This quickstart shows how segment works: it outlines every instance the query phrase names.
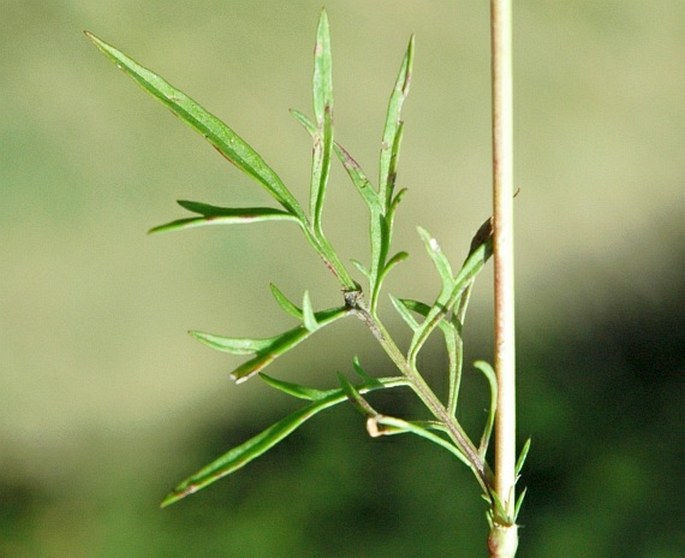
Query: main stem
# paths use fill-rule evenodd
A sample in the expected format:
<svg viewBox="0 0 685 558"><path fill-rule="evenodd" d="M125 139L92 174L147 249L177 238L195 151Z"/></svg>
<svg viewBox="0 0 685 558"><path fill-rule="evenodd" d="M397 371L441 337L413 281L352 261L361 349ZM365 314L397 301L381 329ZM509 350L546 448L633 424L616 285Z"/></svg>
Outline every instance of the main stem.
<svg viewBox="0 0 685 558"><path fill-rule="evenodd" d="M495 342L495 367L498 384L498 395L495 431L495 492L503 507L500 512L495 508L493 516L493 525L488 541L490 556L499 558L514 557L518 543L517 528L514 521L515 495L516 427L515 404L515 331L514 296L513 149L513 112L511 0L491 0L492 127L493 161L493 219Z"/></svg>

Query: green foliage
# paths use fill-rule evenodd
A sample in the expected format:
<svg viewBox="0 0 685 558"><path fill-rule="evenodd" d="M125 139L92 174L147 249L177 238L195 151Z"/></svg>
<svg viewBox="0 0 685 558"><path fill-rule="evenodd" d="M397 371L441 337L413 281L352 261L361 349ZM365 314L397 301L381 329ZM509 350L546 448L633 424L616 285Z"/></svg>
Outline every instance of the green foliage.
<svg viewBox="0 0 685 558"><path fill-rule="evenodd" d="M442 284L433 302L429 303L389 296L393 306L414 334L406 354L400 350L378 314L378 303L386 276L409 255L402 250L390 256L395 216L406 189L395 190L404 123L400 114L410 88L415 41L411 37L389 100L381 142L378 181L376 188L353 156L334 139L332 62L328 18L322 10L316 35L313 80L313 121L297 110L291 113L310 135L313 142L308 213L266 161L230 128L189 97L112 46L88 33L88 37L115 64L182 120L200 133L218 152L266 190L280 207L221 207L189 200L177 203L195 215L152 228L151 233L211 225L229 225L278 220L296 222L311 246L338 280L344 294L341 307L317 311L306 289L299 307L272 283L270 289L280 308L299 324L281 333L266 338L244 338L191 331L191 335L213 349L251 357L231 373L237 383L258 374L266 384L287 395L305 400L307 404L223 455L178 485L161 503L165 507L239 469L274 446L315 415L339 403L350 402L366 417L366 427L371 436L411 433L440 446L471 468L491 507L490 517L500 517L501 507L492 492L492 475L486 459L496 408L497 384L490 366L480 361L475 365L486 377L491 393L491 406L478 447L470 440L456 418L463 359L462 327L473 281L493 252L489 219L475 235L466 260L456 274L436 240L423 228L418 231ZM363 322L398 368L399 376L379 379L363 369L356 355L353 359L353 370L361 380L357 385L338 373L339 388L321 390L277 379L261 372L276 359L337 320L355 315ZM323 231L323 210L333 155L339 160L369 211L370 262L353 262L368 283L366 289L353 279ZM444 404L423 378L416 358L435 329L440 328L448 356L449 393ZM364 396L367 392L409 386L434 418L428 421L409 420L377 411Z"/></svg>

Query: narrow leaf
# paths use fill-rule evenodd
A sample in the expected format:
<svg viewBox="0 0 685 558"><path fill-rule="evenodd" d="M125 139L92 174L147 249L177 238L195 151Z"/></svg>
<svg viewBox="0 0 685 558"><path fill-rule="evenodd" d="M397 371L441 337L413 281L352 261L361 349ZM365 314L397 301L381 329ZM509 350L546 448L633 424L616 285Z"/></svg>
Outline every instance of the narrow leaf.
<svg viewBox="0 0 685 558"><path fill-rule="evenodd" d="M531 444L531 438L528 438L523 447L517 460L515 468L515 475L518 477L520 474L529 452Z"/></svg>
<svg viewBox="0 0 685 558"><path fill-rule="evenodd" d="M304 222L305 217L300 205L278 176L255 150L229 127L219 119L161 77L138 63L111 45L86 32L87 37L111 60L150 94L164 104L178 117L196 130L228 160L244 172L259 182L284 208Z"/></svg>
<svg viewBox="0 0 685 558"><path fill-rule="evenodd" d="M388 260L379 276L379 281L382 283L385 279L391 270L398 264L405 260L409 257L408 253L404 251L400 251L394 255Z"/></svg>
<svg viewBox="0 0 685 558"><path fill-rule="evenodd" d="M400 127L401 112L402 106L409 92L413 59L414 45L413 35L410 39L406 53L400 68L396 82L388 104L380 156L379 183L379 194L384 204L389 205L392 195L392 191L394 184L394 173L391 173L391 162L396 153L398 131Z"/></svg>
<svg viewBox="0 0 685 558"><path fill-rule="evenodd" d="M443 252L436 239L429 234L425 229L418 227L418 231L424 243L427 253L433 262L442 282L444 292L448 294L452 287L454 281L452 269L447 258Z"/></svg>
<svg viewBox="0 0 685 558"><path fill-rule="evenodd" d="M352 182L372 213L378 213L382 212L382 206L377 193L366 176L358 162L351 156L347 150L336 142L334 146L336 155L341 162Z"/></svg>
<svg viewBox="0 0 685 558"><path fill-rule="evenodd" d="M418 330L419 325L415 318L412 315L409 308L405 305L403 300L399 299L391 294L389 296L394 307L400 316L410 328L414 331Z"/></svg>
<svg viewBox="0 0 685 558"><path fill-rule="evenodd" d="M316 229L320 231L323 205L330 172L331 156L333 145L333 103L332 60L330 42L330 32L326 11L322 9L318 26L314 54L313 91L313 103L316 122L316 132L313 137L314 141L310 194L310 208L312 221Z"/></svg>
<svg viewBox="0 0 685 558"><path fill-rule="evenodd" d="M176 220L153 228L148 231L150 234L162 232L166 232L213 225L231 225L270 221L294 221L300 223L299 219L290 213L278 209L258 207L252 207L250 208L211 208L217 211L205 214L201 217L193 217ZM217 210L223 210L220 214ZM205 206L209 208L213 206Z"/></svg>
<svg viewBox="0 0 685 558"><path fill-rule="evenodd" d="M355 372L362 380L364 384L370 385L374 385L380 388L378 378L369 374L362 366L357 355L355 355L353 359L353 367Z"/></svg>
<svg viewBox="0 0 685 558"><path fill-rule="evenodd" d="M262 380L270 386L286 394L302 399L310 401L318 401L329 395L329 392L293 383L283 381L272 377L262 372L259 375Z"/></svg>
<svg viewBox="0 0 685 558"><path fill-rule="evenodd" d="M359 260L352 259L351 262L362 274L365 278L370 279L370 273L361 262L357 261Z"/></svg>
<svg viewBox="0 0 685 558"><path fill-rule="evenodd" d="M271 338L273 342L269 347L261 351L253 358L239 366L231 373L231 377L238 383L242 383L271 364L274 360L292 349L311 336L312 332L302 325L283 333L279 337ZM316 321L319 325L319 329L349 314L350 310L344 307L318 312L314 314Z"/></svg>
<svg viewBox="0 0 685 558"><path fill-rule="evenodd" d="M513 518L515 523L517 521L525 496L527 492L527 487L522 490L522 491L519 495L515 505L514 516Z"/></svg>
<svg viewBox="0 0 685 558"><path fill-rule="evenodd" d="M498 386L495 372L490 364L484 361L476 361L473 366L481 371L488 381L490 389L490 406L488 412L488 416L484 430L481 439L479 447L479 455L484 459L486 454L494 425L497 408Z"/></svg>
<svg viewBox="0 0 685 558"><path fill-rule="evenodd" d="M347 397L342 388L329 391L322 399L317 400L282 419L247 441L232 449L193 475L182 482L170 493L166 496L161 505L165 507L211 484L221 478L238 470L270 449L315 415L328 408L346 401ZM407 385L407 380L403 378L379 378L380 388L388 388ZM375 386L360 386L357 390L362 394L379 388Z"/></svg>
<svg viewBox="0 0 685 558"><path fill-rule="evenodd" d="M461 298L463 294L472 284L475 278L492 254L492 233L482 234L485 229L481 227L472 242L471 249L464 263L454 279L453 285L445 304L434 305L419 329L413 336L408 353L408 358L411 364L415 364L417 354L433 330L438 326L445 316Z"/></svg>
<svg viewBox="0 0 685 558"><path fill-rule="evenodd" d="M364 416L371 417L378 415L377 412L359 392L355 386L349 382L343 374L338 373L338 378L342 388L349 400L358 411Z"/></svg>
<svg viewBox="0 0 685 558"><path fill-rule="evenodd" d="M397 434L397 430L414 434L427 440L447 450L468 466L471 467L471 464L464 454L455 446L447 440L435 434L423 426L419 423L412 422L397 418L383 415L378 415L374 417L374 421L379 425L394 428ZM378 435L384 435L383 428L378 428Z"/></svg>
<svg viewBox="0 0 685 558"><path fill-rule="evenodd" d="M289 109L290 114L292 115L297 122L301 124L310 135L313 136L317 133L316 127L306 115L300 111L296 109Z"/></svg>
<svg viewBox="0 0 685 558"><path fill-rule="evenodd" d="M310 296L308 290L305 290L303 298L302 310L303 314L303 322L305 327L308 331L312 333L317 330L320 326L316 319L315 314L312 307Z"/></svg>
<svg viewBox="0 0 685 558"><path fill-rule="evenodd" d="M302 309L298 307L287 298L278 287L271 282L270 287L273 296L278 303L285 312L293 316L299 320L303 320L303 313Z"/></svg>
<svg viewBox="0 0 685 558"><path fill-rule="evenodd" d="M221 336L198 331L189 331L189 334L204 344L214 349L219 351L237 355L254 354L270 349L280 338L280 336L260 339L252 338L238 338Z"/></svg>

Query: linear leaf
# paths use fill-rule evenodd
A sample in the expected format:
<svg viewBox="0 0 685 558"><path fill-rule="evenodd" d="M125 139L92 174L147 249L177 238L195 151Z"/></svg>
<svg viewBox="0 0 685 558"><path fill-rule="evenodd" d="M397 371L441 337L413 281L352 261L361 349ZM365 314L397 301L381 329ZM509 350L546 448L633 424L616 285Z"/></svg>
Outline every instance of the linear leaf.
<svg viewBox="0 0 685 558"><path fill-rule="evenodd" d="M453 274L449 261L443 252L436 239L424 229L418 226L418 231L424 243L427 252L434 264L442 281L443 291L446 295L451 289L454 281Z"/></svg>
<svg viewBox="0 0 685 558"><path fill-rule="evenodd" d="M353 368L355 372L362 380L364 384L373 385L380 387L378 378L369 374L362 366L357 355L353 356Z"/></svg>
<svg viewBox="0 0 685 558"><path fill-rule="evenodd" d="M523 447L517 460L515 468L515 474L518 478L519 473L520 474L529 452L531 444L531 438L528 438Z"/></svg>
<svg viewBox="0 0 685 558"><path fill-rule="evenodd" d="M490 364L484 361L475 361L474 366L481 371L488 381L490 389L490 406L488 412L488 416L479 446L479 453L483 459L485 458L493 428L497 409L498 387L497 380L495 372Z"/></svg>
<svg viewBox="0 0 685 558"><path fill-rule="evenodd" d="M341 162L352 182L371 211L378 213L382 212L382 206L377 193L371 184L360 165L350 154L346 149L336 142L334 146L337 157Z"/></svg>
<svg viewBox="0 0 685 558"><path fill-rule="evenodd" d="M285 312L293 316L299 320L303 320L303 313L302 309L298 307L287 298L277 286L272 283L271 282L270 287L272 294L278 303Z"/></svg>
<svg viewBox="0 0 685 558"><path fill-rule="evenodd" d="M249 360L238 367L231 373L231 377L238 383L242 383L271 364L274 360L292 349L311 336L312 332L307 329L303 324L284 333L277 337L270 339L274 341L270 346L258 352L255 357ZM349 314L350 310L344 307L318 312L314 314L316 320L319 325L319 329Z"/></svg>
<svg viewBox="0 0 685 558"><path fill-rule="evenodd" d="M278 336L269 338L241 338L221 336L193 330L188 333L204 344L216 350L236 355L254 354L267 350L277 343L282 336Z"/></svg>
<svg viewBox="0 0 685 558"><path fill-rule="evenodd" d="M386 262L385 266L382 271L379 275L379 281L383 282L391 270L398 264L405 260L409 257L408 253L404 251L400 251L394 255Z"/></svg>
<svg viewBox="0 0 685 558"><path fill-rule="evenodd" d="M227 225L246 224L258 222L275 221L293 221L300 223L299 219L290 213L278 209L261 207L237 208L221 208L215 207L216 212L204 214L203 216L186 218L173 221L153 228L148 231L150 234L164 232L214 225ZM217 210L222 210L221 214ZM209 208L213 206L205 206Z"/></svg>
<svg viewBox="0 0 685 558"><path fill-rule="evenodd" d="M372 407L366 399L362 396L354 385L342 374L338 372L338 378L344 393L355 408L364 416L371 417L378 415L377 411Z"/></svg>
<svg viewBox="0 0 685 558"><path fill-rule="evenodd" d="M294 397L311 401L315 401L320 400L327 396L329 392L293 383L280 380L270 376L262 372L258 374L262 380L270 386L288 395L294 396Z"/></svg>
<svg viewBox="0 0 685 558"><path fill-rule="evenodd" d="M435 434L425 427L420 423L382 415L377 415L372 419L379 425L389 427L396 430L390 433L406 432L414 434L427 440L447 450L468 466L471 467L471 463L457 447L445 439ZM384 435L383 428L378 428L378 435Z"/></svg>
<svg viewBox="0 0 685 558"><path fill-rule="evenodd" d="M164 104L178 117L196 130L228 160L241 170L256 180L287 210L305 223L306 219L301 207L279 177L253 148L217 117L211 114L196 102L155 73L141 65L114 47L86 31L87 37L111 60L150 94Z"/></svg>
<svg viewBox="0 0 685 558"><path fill-rule="evenodd" d="M328 391L326 396L298 410L277 422L250 439L229 451L193 475L182 482L171 492L164 499L161 506L165 507L209 485L223 477L238 470L276 445L312 417L324 410L333 406L347 401L347 397L342 388ZM403 378L384 378L379 380L380 385L359 386L358 391L363 393L382 388L389 388L407 385L407 380Z"/></svg>
<svg viewBox="0 0 685 558"><path fill-rule="evenodd" d="M392 159L396 157L397 138L399 131L402 106L409 92L413 59L414 45L414 35L411 36L393 91L389 100L382 140L380 157L379 180L379 192L381 200L388 206L392 197L392 191L394 184L394 173L391 173Z"/></svg>
<svg viewBox="0 0 685 558"><path fill-rule="evenodd" d="M389 296L394 307L398 313L409 327L414 331L418 330L419 324L416 320L412 315L408 306L404 304L404 301L391 294Z"/></svg>
<svg viewBox="0 0 685 558"><path fill-rule="evenodd" d="M305 290L303 297L302 311L303 313L303 322L305 327L308 331L312 333L319 329L320 325L317 321L312 305L310 297L308 290Z"/></svg>

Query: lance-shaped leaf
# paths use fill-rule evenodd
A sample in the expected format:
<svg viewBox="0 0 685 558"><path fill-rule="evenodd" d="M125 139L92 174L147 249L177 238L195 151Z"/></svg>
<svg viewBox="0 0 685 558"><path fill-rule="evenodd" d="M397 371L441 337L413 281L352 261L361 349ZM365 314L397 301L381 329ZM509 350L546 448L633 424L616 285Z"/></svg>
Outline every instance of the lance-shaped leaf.
<svg viewBox="0 0 685 558"><path fill-rule="evenodd" d="M217 350L234 354L254 354L254 357L233 370L231 376L237 383L241 383L265 368L277 358L289 351L311 336L313 332L307 329L303 324L276 336L263 339L225 337L192 330L191 335L203 343ZM351 310L345 306L315 313L314 317L319 329L349 314Z"/></svg>
<svg viewBox="0 0 685 558"><path fill-rule="evenodd" d="M497 410L498 386L495 372L490 364L484 361L475 361L474 366L481 371L488 381L490 389L490 406L488 412L488 416L479 446L479 453L482 459L485 459L490 439L494 425L495 418Z"/></svg>
<svg viewBox="0 0 685 558"><path fill-rule="evenodd" d="M452 269L447 258L444 254L436 239L429 234L425 229L418 227L418 232L424 243L427 252L434 264L442 281L443 291L446 295L450 293L454 281Z"/></svg>
<svg viewBox="0 0 685 558"><path fill-rule="evenodd" d="M355 372L362 380L364 384L373 385L380 387L378 378L369 374L362 366L357 355L355 355L353 359L353 368Z"/></svg>
<svg viewBox="0 0 685 558"><path fill-rule="evenodd" d="M303 320L303 313L302 309L297 306L288 299L277 286L272 283L270 287L272 294L278 303L285 312L293 316L299 320Z"/></svg>
<svg viewBox="0 0 685 558"><path fill-rule="evenodd" d="M193 217L176 220L150 229L149 233L157 233L213 225L230 225L269 221L293 221L299 224L299 219L292 214L285 211L273 208L261 207L231 208L214 206L198 202L183 200L178 200L179 205L199 215L198 217Z"/></svg>
<svg viewBox="0 0 685 558"><path fill-rule="evenodd" d="M303 322L305 327L308 331L312 333L321 327L316 318L315 311L314 313L313 309L310 296L308 290L305 290L303 297L302 311L303 313Z"/></svg>
<svg viewBox="0 0 685 558"><path fill-rule="evenodd" d="M395 169L399 144L398 137L401 133L401 112L402 106L409 92L413 60L414 44L414 38L412 34L393 90L388 105L380 155L379 182L379 191L380 197L385 206L389 206L395 179Z"/></svg>
<svg viewBox="0 0 685 558"><path fill-rule="evenodd" d="M524 464L529 452L531 444L531 438L528 438L523 447L517 460L515 467L515 475L518 477L520 474Z"/></svg>
<svg viewBox="0 0 685 558"><path fill-rule="evenodd" d="M378 415L377 411L369 403L359 392L356 386L355 386L342 374L338 372L338 378L342 388L347 397L354 407L364 416L371 417Z"/></svg>
<svg viewBox="0 0 685 558"><path fill-rule="evenodd" d="M335 389L327 392L320 398L282 419L250 439L229 451L193 475L182 482L171 492L166 496L161 505L165 507L211 484L221 478L238 470L276 445L311 418L328 408L347 401L347 396L342 389ZM357 387L358 392L365 393L377 389L390 388L408 385L406 378L400 377L396 378L382 378L372 385L363 385Z"/></svg>
<svg viewBox="0 0 685 558"><path fill-rule="evenodd" d="M320 229L324 198L330 172L331 156L333 144L333 103L332 60L330 42L330 31L326 11L322 10L318 25L314 55L313 90L313 104L316 123L316 132L313 137L314 143L312 165L310 200L310 207L312 220L316 229Z"/></svg>
<svg viewBox="0 0 685 558"><path fill-rule="evenodd" d="M217 117L210 113L196 102L155 73L139 64L113 46L87 32L88 39L122 70L136 81L140 86L170 109L175 115L196 130L228 160L241 170L256 180L287 210L304 223L306 219L301 207L279 177L253 148Z"/></svg>
<svg viewBox="0 0 685 558"><path fill-rule="evenodd" d="M310 401L315 401L320 400L329 395L329 392L309 387L294 383L283 381L270 376L262 372L258 376L268 385L286 394L300 399L304 399Z"/></svg>

